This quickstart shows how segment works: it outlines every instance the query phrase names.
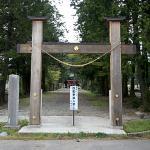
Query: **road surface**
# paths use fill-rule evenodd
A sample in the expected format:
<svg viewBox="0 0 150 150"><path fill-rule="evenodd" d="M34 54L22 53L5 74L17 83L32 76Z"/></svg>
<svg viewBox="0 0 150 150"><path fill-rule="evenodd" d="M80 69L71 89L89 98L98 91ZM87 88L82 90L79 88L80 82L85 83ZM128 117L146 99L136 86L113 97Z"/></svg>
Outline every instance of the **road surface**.
<svg viewBox="0 0 150 150"><path fill-rule="evenodd" d="M150 140L82 140L79 142L78 142L75 140L55 140L37 141L26 141L4 140L0 140L0 150L150 150Z"/></svg>

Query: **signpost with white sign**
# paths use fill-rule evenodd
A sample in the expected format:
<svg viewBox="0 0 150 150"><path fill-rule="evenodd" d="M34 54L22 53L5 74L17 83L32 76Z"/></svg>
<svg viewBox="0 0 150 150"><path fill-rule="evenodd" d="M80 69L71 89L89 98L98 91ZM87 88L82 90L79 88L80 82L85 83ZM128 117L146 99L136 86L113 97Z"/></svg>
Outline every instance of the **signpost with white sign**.
<svg viewBox="0 0 150 150"><path fill-rule="evenodd" d="M70 86L70 110L72 110L73 112L73 127L74 125L74 111L76 110L78 110L78 86Z"/></svg>

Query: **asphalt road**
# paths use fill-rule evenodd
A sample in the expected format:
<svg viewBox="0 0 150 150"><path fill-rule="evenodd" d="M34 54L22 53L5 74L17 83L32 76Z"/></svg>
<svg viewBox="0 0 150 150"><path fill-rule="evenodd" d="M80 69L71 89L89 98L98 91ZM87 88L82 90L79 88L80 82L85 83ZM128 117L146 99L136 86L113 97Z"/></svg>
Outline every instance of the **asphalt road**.
<svg viewBox="0 0 150 150"><path fill-rule="evenodd" d="M78 142L75 140L55 140L37 141L27 141L9 140L0 140L0 150L150 150L150 140L82 140L79 142Z"/></svg>

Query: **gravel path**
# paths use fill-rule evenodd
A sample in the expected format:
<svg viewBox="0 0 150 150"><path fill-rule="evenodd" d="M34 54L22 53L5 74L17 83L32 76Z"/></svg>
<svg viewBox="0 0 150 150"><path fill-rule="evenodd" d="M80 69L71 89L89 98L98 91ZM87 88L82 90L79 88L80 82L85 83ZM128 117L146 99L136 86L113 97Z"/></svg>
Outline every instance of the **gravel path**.
<svg viewBox="0 0 150 150"><path fill-rule="evenodd" d="M70 116L72 115L72 111L69 110L69 89L60 89L58 90L53 92L49 92L45 94L43 94L43 100L42 115L45 116ZM110 117L109 116L108 103L107 101L106 106L102 107L96 106L95 107L91 101L91 97L84 93L88 92L80 89L79 92L79 110L75 112L75 115L82 116L96 116L106 118ZM19 116L29 116L29 98L25 98L20 100L21 101L19 107ZM126 120L124 121L140 118L135 115L135 110L132 110L128 108L124 108L123 106L123 119ZM0 116L6 116L8 115L7 106L8 105L5 105L0 107ZM100 100L101 100L101 98L97 98Z"/></svg>
<svg viewBox="0 0 150 150"><path fill-rule="evenodd" d="M72 111L69 110L70 105L69 104L69 89L60 89L60 90L52 92L49 92L45 94L43 94L42 115L49 116L70 116L72 115ZM95 106L93 106L90 100L90 97L87 96L86 91L82 90L79 90L79 110L75 112L77 114L75 115L84 116L95 116L108 117L108 107L106 107L106 109L101 110L99 107ZM19 115L21 116L30 114L29 113L29 98L26 98L19 100L23 102L21 102L19 108ZM0 116L6 116L8 112L7 109L7 105L5 105L0 107Z"/></svg>
<svg viewBox="0 0 150 150"><path fill-rule="evenodd" d="M49 96L45 95L43 98L43 107L42 114L45 115L52 115L52 116L56 115L61 116L65 116L72 115L72 111L69 110L69 93L54 93ZM101 116L105 114L106 115L108 111L107 110L103 111L99 108L95 106L93 106L89 100L89 98L84 94L80 93L79 96L79 109L76 113L77 115L84 116Z"/></svg>

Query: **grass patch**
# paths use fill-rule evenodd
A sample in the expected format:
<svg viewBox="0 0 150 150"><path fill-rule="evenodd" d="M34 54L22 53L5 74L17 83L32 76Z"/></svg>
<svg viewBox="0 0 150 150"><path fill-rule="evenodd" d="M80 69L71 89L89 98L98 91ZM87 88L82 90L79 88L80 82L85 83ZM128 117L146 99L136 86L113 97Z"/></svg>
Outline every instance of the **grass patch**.
<svg viewBox="0 0 150 150"><path fill-rule="evenodd" d="M29 97L25 98L21 98L19 102L19 105L23 107L25 107L29 106L30 102Z"/></svg>
<svg viewBox="0 0 150 150"><path fill-rule="evenodd" d="M50 91L45 91L47 92L43 92L43 96L48 96L52 95L52 92Z"/></svg>
<svg viewBox="0 0 150 150"><path fill-rule="evenodd" d="M21 98L19 102L21 107L28 107L30 104L30 98L28 97L24 97L26 98ZM50 95L51 97L51 92L44 92L43 95L43 99L48 98L49 98Z"/></svg>
<svg viewBox="0 0 150 150"><path fill-rule="evenodd" d="M107 106L108 102L103 100L100 98L101 99L93 100L90 102L94 105L92 106L96 106L102 108L103 108Z"/></svg>
<svg viewBox="0 0 150 150"><path fill-rule="evenodd" d="M99 97L101 96L95 94L91 92L88 92L84 94L88 97L88 98L90 102L91 102L93 106L96 106L102 108L106 108L108 105L108 97L101 97L103 96Z"/></svg>
<svg viewBox="0 0 150 150"><path fill-rule="evenodd" d="M90 91L88 91L84 94L88 97L95 97L97 95L95 94Z"/></svg>
<svg viewBox="0 0 150 150"><path fill-rule="evenodd" d="M142 102L140 98L136 97L126 97L128 98L124 98L125 103L126 107L131 108L139 108L141 106Z"/></svg>
<svg viewBox="0 0 150 150"><path fill-rule="evenodd" d="M150 130L150 119L146 120L138 120L130 121L124 124L124 130L128 133L132 133L146 131Z"/></svg>
<svg viewBox="0 0 150 150"><path fill-rule="evenodd" d="M0 123L0 132L7 132L8 136L16 135L16 134L18 130L16 129L12 129L5 127L6 123Z"/></svg>
<svg viewBox="0 0 150 150"><path fill-rule="evenodd" d="M65 140L80 139L101 139L108 138L108 135L101 133L94 134L90 133L92 134L88 133L89 134L85 133L82 132L77 134L70 133L62 134L48 133L44 133L28 134L21 134L15 133L14 135L10 135L6 137L0 137L0 139L5 139L10 140L8 139L17 140Z"/></svg>

